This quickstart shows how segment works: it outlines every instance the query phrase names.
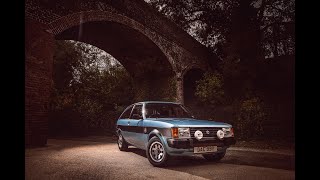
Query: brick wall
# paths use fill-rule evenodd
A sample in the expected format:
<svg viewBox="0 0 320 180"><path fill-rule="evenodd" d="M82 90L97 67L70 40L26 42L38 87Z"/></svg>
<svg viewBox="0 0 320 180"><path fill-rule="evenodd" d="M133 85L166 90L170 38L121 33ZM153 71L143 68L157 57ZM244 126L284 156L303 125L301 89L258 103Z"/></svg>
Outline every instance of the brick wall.
<svg viewBox="0 0 320 180"><path fill-rule="evenodd" d="M37 22L27 19L26 18L25 37L25 146L34 145L45 145L46 143L48 132L48 105L51 87L52 77L52 70L53 46L54 41L53 36L49 33L45 31L46 27Z"/></svg>
<svg viewBox="0 0 320 180"><path fill-rule="evenodd" d="M26 24L25 31L25 48L26 52L25 57L25 145L45 145L48 134L48 107L52 78L52 64L54 40L54 36L71 27L76 26L80 23L95 21L107 21L116 22L128 26L144 35L157 45L170 63L176 80L176 100L183 103L183 74L192 68L210 69L208 63L208 59L215 59L209 51L185 32L150 7L142 1L131 0L113 1L104 1L92 0L77 2L79 1L58 1L55 3L48 1L27 0L25 7ZM166 98L165 92L161 97Z"/></svg>

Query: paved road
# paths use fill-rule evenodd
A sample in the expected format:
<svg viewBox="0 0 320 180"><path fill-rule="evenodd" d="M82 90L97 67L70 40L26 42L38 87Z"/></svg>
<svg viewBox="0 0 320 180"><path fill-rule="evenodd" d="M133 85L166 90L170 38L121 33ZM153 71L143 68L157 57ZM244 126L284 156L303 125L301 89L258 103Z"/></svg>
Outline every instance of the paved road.
<svg viewBox="0 0 320 180"><path fill-rule="evenodd" d="M112 139L107 140L103 139L94 142L87 140L63 140L49 139L47 147L40 148L26 149L25 156L25 179L31 180L32 179L164 179L168 180L175 179L238 179L257 179L261 180L268 179L272 180L281 179L295 179L294 155L277 154L266 152L259 152L240 150L228 150L224 159L217 163L208 162L200 156L184 157L175 158L171 160L168 167L164 168L157 168L152 166L147 159L144 151L134 148L130 148L129 152L120 152Z"/></svg>

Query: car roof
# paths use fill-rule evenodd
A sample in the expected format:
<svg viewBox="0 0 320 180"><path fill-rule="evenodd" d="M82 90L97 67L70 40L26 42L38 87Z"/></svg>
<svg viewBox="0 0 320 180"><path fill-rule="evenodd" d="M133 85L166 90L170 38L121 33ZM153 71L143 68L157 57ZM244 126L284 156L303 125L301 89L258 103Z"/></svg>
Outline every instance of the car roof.
<svg viewBox="0 0 320 180"><path fill-rule="evenodd" d="M145 103L143 104L154 103L160 103L173 104L182 104L177 102L162 101L161 101L141 101L143 102L138 102L133 104L138 104Z"/></svg>

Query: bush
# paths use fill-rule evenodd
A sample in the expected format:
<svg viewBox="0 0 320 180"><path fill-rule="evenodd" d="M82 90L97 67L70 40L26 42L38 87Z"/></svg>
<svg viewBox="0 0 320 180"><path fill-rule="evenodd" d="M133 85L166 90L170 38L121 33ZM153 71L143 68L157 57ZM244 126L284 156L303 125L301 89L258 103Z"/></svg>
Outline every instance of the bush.
<svg viewBox="0 0 320 180"><path fill-rule="evenodd" d="M260 137L264 135L264 129L262 123L268 119L268 112L266 107L262 101L258 97L254 97L242 101L239 105L236 105L236 115L233 125L235 129L235 134L240 138L245 139L252 138L256 138Z"/></svg>
<svg viewBox="0 0 320 180"><path fill-rule="evenodd" d="M113 131L115 127L115 123L122 111L124 106L131 104L134 98L133 83L131 76L119 63L110 56L102 55L102 51L89 45L67 41L57 41L57 48L54 56L53 83L53 92L51 97L50 108L49 127L50 135L86 135L88 130L95 132L102 132Z"/></svg>
<svg viewBox="0 0 320 180"><path fill-rule="evenodd" d="M224 98L223 83L221 75L217 73L210 73L208 72L204 74L203 78L198 81L195 95L199 98L199 100L206 104L213 106L220 104L222 104L224 102Z"/></svg>

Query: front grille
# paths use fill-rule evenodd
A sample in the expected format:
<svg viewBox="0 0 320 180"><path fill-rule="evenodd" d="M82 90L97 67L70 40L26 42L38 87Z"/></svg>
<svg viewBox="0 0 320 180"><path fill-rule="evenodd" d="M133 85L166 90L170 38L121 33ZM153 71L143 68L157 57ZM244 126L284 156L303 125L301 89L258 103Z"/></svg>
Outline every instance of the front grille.
<svg viewBox="0 0 320 180"><path fill-rule="evenodd" d="M194 133L198 130L199 130L203 133L203 137L206 138L206 137L217 138L217 134L216 136L218 130L220 130L223 128L209 127L202 127L196 128L198 127L194 127L190 128L190 134L193 139L194 137ZM208 130L209 134L207 132Z"/></svg>
<svg viewBox="0 0 320 180"><path fill-rule="evenodd" d="M195 147L208 146L218 146L220 147L225 146L225 141L223 140L219 140L217 137L216 139L212 139L208 140L208 139L203 141L199 141L195 139L189 139L185 141L186 140L181 141L183 140L168 139L167 141L170 148L171 147L179 149L187 149Z"/></svg>
<svg viewBox="0 0 320 180"><path fill-rule="evenodd" d="M193 147L206 146L213 146L211 145L218 146L224 146L224 142L220 140L217 138L218 139L210 140L202 141L194 140L192 145Z"/></svg>

